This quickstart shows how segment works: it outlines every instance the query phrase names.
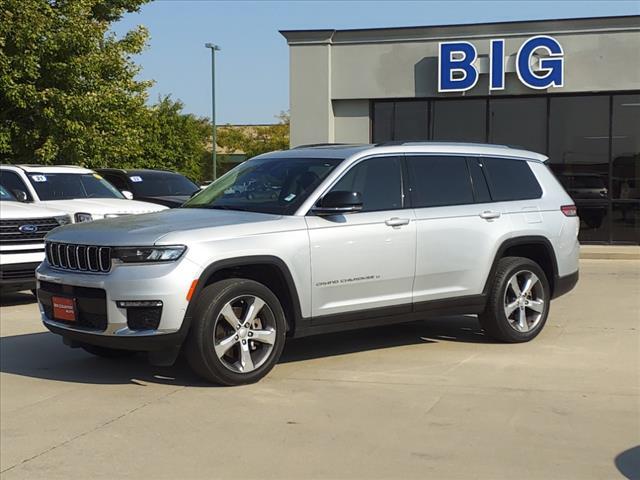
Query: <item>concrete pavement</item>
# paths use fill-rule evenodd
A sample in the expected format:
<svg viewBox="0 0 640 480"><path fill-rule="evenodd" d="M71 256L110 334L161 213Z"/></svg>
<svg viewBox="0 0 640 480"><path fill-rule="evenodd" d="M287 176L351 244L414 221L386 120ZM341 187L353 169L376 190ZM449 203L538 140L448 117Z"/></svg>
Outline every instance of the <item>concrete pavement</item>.
<svg viewBox="0 0 640 480"><path fill-rule="evenodd" d="M0 310L0 469L2 478L378 478L581 479L640 478L640 422L640 261L582 260L579 288L554 302L546 329L532 343L515 345L489 343L472 317L456 317L297 340L287 344L283 360L264 381L247 387L219 388L201 383L183 363L171 368L150 367L142 358L108 361L67 347L40 325L32 296L23 293L7 297Z"/></svg>

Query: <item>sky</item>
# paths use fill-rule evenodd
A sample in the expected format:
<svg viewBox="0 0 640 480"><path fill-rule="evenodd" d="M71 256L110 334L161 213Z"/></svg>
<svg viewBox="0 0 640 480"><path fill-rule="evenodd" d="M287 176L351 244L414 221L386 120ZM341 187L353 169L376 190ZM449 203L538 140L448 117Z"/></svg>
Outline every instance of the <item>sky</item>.
<svg viewBox="0 0 640 480"><path fill-rule="evenodd" d="M287 43L278 30L313 29L339 29L496 22L503 21L589 17L640 14L640 0L622 1L540 1L284 1L225 1L157 0L142 7L140 12L125 15L112 29L119 35L138 25L145 25L151 34L147 50L133 59L143 67L139 78L156 81L150 92L150 101L154 102L162 95L168 95L185 103L185 112L211 118L211 53L203 45L209 41L220 46L221 51L216 53L216 124L276 123L276 115L289 109L289 60Z"/></svg>

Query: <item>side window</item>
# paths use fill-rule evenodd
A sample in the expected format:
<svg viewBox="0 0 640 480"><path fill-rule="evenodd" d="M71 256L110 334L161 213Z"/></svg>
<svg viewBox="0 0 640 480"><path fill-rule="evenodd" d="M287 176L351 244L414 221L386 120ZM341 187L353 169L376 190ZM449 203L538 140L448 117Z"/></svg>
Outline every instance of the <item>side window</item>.
<svg viewBox="0 0 640 480"><path fill-rule="evenodd" d="M27 196L27 201L32 201L33 199L28 189L18 174L12 171L4 170L0 170L0 184L6 189L13 193L17 190L25 192Z"/></svg>
<svg viewBox="0 0 640 480"><path fill-rule="evenodd" d="M482 170L482 163L479 159L473 158L469 158L468 161L470 175L475 196L476 202L481 203L491 202L491 198L485 176Z"/></svg>
<svg viewBox="0 0 640 480"><path fill-rule="evenodd" d="M474 203L473 192L468 168L465 157L447 156L407 156L407 162L410 178L412 206L416 208L468 204Z"/></svg>
<svg viewBox="0 0 640 480"><path fill-rule="evenodd" d="M540 198L542 194L542 190L538 182L526 161L488 157L482 159L483 169L486 172L493 201L505 201L520 200Z"/></svg>
<svg viewBox="0 0 640 480"><path fill-rule="evenodd" d="M396 157L380 157L362 161L351 169L333 186L332 191L345 191L358 192L362 195L363 211L378 211L399 209L403 207L402 192L401 161Z"/></svg>
<svg viewBox="0 0 640 480"><path fill-rule="evenodd" d="M113 174L106 174L101 176L105 177L104 178L120 191L129 190L131 189L127 186L127 185L126 181L121 177L117 175Z"/></svg>

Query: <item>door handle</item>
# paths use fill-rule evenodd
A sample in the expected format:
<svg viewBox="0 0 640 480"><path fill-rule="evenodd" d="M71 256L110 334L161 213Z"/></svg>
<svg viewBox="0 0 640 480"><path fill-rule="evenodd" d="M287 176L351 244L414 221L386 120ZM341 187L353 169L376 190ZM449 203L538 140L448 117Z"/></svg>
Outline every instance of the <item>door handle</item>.
<svg viewBox="0 0 640 480"><path fill-rule="evenodd" d="M490 219L495 219L500 217L501 213L500 212L492 211L485 211L479 214L481 218L489 220Z"/></svg>
<svg viewBox="0 0 640 480"><path fill-rule="evenodd" d="M395 227L399 227L404 225L408 225L410 221L409 219L405 219L396 217L394 217L384 221L387 226Z"/></svg>

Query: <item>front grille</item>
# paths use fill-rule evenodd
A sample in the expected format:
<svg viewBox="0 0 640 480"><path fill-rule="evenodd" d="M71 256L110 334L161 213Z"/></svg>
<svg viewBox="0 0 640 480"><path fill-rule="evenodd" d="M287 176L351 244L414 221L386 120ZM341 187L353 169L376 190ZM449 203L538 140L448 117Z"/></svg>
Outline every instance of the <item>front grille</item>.
<svg viewBox="0 0 640 480"><path fill-rule="evenodd" d="M71 326L77 326L93 330L104 331L107 327L107 315L106 294L105 290L101 289L58 284L44 281L41 280L38 291L38 299L42 306L46 317L57 322L63 323L67 323ZM67 322L63 320L53 318L52 296L59 296L75 299L77 312L77 322Z"/></svg>
<svg viewBox="0 0 640 480"><path fill-rule="evenodd" d="M60 225L55 218L36 218L34 219L18 219L0 220L0 245L19 245L27 243L34 243L43 240L47 233Z"/></svg>
<svg viewBox="0 0 640 480"><path fill-rule="evenodd" d="M111 247L79 245L51 242L46 242L45 248L47 261L52 267L67 270L82 271L98 273L105 273L110 271L111 267Z"/></svg>
<svg viewBox="0 0 640 480"><path fill-rule="evenodd" d="M31 279L35 279L35 269L38 265L36 263L35 266L22 267L12 268L7 268L11 266L6 266L0 267L0 280L10 280Z"/></svg>

